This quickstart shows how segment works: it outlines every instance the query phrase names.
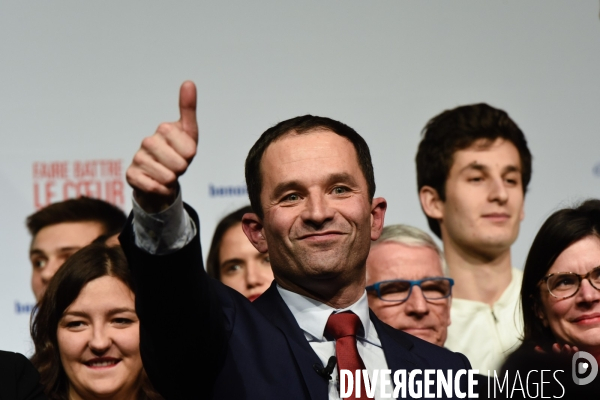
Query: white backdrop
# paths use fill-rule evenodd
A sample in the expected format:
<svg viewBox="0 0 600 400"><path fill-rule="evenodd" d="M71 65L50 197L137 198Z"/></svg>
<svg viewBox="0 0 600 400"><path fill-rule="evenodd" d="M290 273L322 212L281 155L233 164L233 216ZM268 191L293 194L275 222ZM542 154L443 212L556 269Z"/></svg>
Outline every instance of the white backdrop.
<svg viewBox="0 0 600 400"><path fill-rule="evenodd" d="M514 265L521 268L534 234L551 211L587 197L600 197L600 29L598 0L505 2L343 1L115 2L37 1L0 3L0 121L2 144L0 151L0 249L4 259L0 267L0 348L32 354L28 331L29 309L34 300L29 286L28 237L23 220L49 197L51 201L61 200L66 184L68 196L74 194L75 183L95 191L99 182L101 198L123 182L124 171L143 137L152 134L159 122L178 119L177 91L182 80L193 79L198 86L201 135L197 157L183 180L184 198L199 210L202 220L202 244L207 248L215 224L222 216L247 202L244 192L243 161L252 143L267 128L281 120L308 113L336 118L355 128L371 144L379 195L389 199L388 223L407 223L428 229L417 199L414 158L421 130L427 120L443 110L463 104L485 102L508 111L527 136L534 157L533 176L526 202L526 217L513 253ZM68 176L51 179L34 174L34 163L63 163ZM84 177L75 174L75 163L99 160L113 161L109 174L97 165ZM126 187L124 197L111 197L129 211L130 194Z"/></svg>

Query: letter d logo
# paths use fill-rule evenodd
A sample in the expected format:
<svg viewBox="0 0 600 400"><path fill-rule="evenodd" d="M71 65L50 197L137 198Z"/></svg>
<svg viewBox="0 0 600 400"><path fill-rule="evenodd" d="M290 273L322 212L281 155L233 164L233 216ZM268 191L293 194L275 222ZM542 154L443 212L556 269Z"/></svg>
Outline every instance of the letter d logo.
<svg viewBox="0 0 600 400"><path fill-rule="evenodd" d="M590 383L594 380L598 373L598 364L595 358L589 353L583 351L579 351L573 355L572 362L572 377L575 384L580 385L586 385ZM581 376L585 375L588 370L590 371L588 376L584 378ZM577 362L582 359L586 361Z"/></svg>

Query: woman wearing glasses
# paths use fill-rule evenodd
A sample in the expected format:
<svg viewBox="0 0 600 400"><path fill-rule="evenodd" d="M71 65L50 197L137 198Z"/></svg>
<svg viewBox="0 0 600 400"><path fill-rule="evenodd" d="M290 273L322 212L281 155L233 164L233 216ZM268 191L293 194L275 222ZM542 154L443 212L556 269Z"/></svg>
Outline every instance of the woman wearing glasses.
<svg viewBox="0 0 600 400"><path fill-rule="evenodd" d="M525 265L521 294L521 298L524 321L524 346L534 347L541 351L568 354L581 350L591 353L596 359L600 361L600 200L589 200L575 208L569 208L557 211L546 220L534 240Z"/></svg>

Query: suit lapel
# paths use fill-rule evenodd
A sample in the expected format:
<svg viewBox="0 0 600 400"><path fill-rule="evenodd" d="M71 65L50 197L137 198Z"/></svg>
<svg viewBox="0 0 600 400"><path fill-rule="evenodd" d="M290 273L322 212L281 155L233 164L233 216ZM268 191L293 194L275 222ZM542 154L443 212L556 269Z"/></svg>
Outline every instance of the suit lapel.
<svg viewBox="0 0 600 400"><path fill-rule="evenodd" d="M296 364L302 375L307 390L310 394L310 398L314 400L328 400L328 383L323 377L319 376L313 368L314 364L322 365L321 361L308 342L293 315L277 291L275 281L270 288L259 297L254 303L257 310L266 318L270 321L283 333L294 356Z"/></svg>
<svg viewBox="0 0 600 400"><path fill-rule="evenodd" d="M406 334L393 328L379 320L371 310L369 310L371 320L375 327L382 345L388 367L393 372L400 369L406 369L408 372L415 368L420 368L421 363L411 350L414 346L412 342L405 336Z"/></svg>
<svg viewBox="0 0 600 400"><path fill-rule="evenodd" d="M312 400L328 400L328 382L313 370L313 364L321 365L321 361L311 347L291 312L279 294L274 281L270 288L258 299L254 303L257 310L283 333L294 356L296 364L302 375L306 388ZM423 368L423 362L411 351L414 345L406 333L397 330L379 320L370 309L370 317L377 332L382 346L388 367L393 372L397 370L404 369L408 372L416 368Z"/></svg>

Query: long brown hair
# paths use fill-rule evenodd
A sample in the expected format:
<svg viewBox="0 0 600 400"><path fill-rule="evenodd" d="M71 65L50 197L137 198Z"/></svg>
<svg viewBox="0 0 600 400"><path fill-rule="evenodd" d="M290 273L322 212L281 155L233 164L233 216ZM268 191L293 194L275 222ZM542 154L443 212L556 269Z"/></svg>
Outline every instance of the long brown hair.
<svg viewBox="0 0 600 400"><path fill-rule="evenodd" d="M135 294L133 282L131 278L126 259L120 247L110 247L100 243L95 243L85 247L76 253L63 264L51 281L42 299L36 306L32 314L31 329L31 334L35 347L35 353L31 360L40 373L40 381L48 398L52 400L68 399L69 381L61 362L57 338L57 328L64 312L77 297L84 286L89 282L104 276L111 276L120 280ZM162 398L152 387L146 374L142 371L142 385L138 396L139 400L157 400Z"/></svg>
<svg viewBox="0 0 600 400"><path fill-rule="evenodd" d="M566 208L555 212L545 221L535 238L528 255L524 269L521 293L521 303L524 321L524 335L523 339L524 345L531 347L535 346L550 347L556 340L550 328L544 325L538 315L538 309L542 307L539 282L545 276L560 254L572 244L588 236L600 236L600 200L591 199L574 208Z"/></svg>
<svg viewBox="0 0 600 400"><path fill-rule="evenodd" d="M212 240L207 259L207 271L208 275L218 280L221 280L220 267L220 249L223 237L228 230L237 224L241 224L242 218L244 214L253 212L252 208L248 205L234 211L221 219L216 228Z"/></svg>

